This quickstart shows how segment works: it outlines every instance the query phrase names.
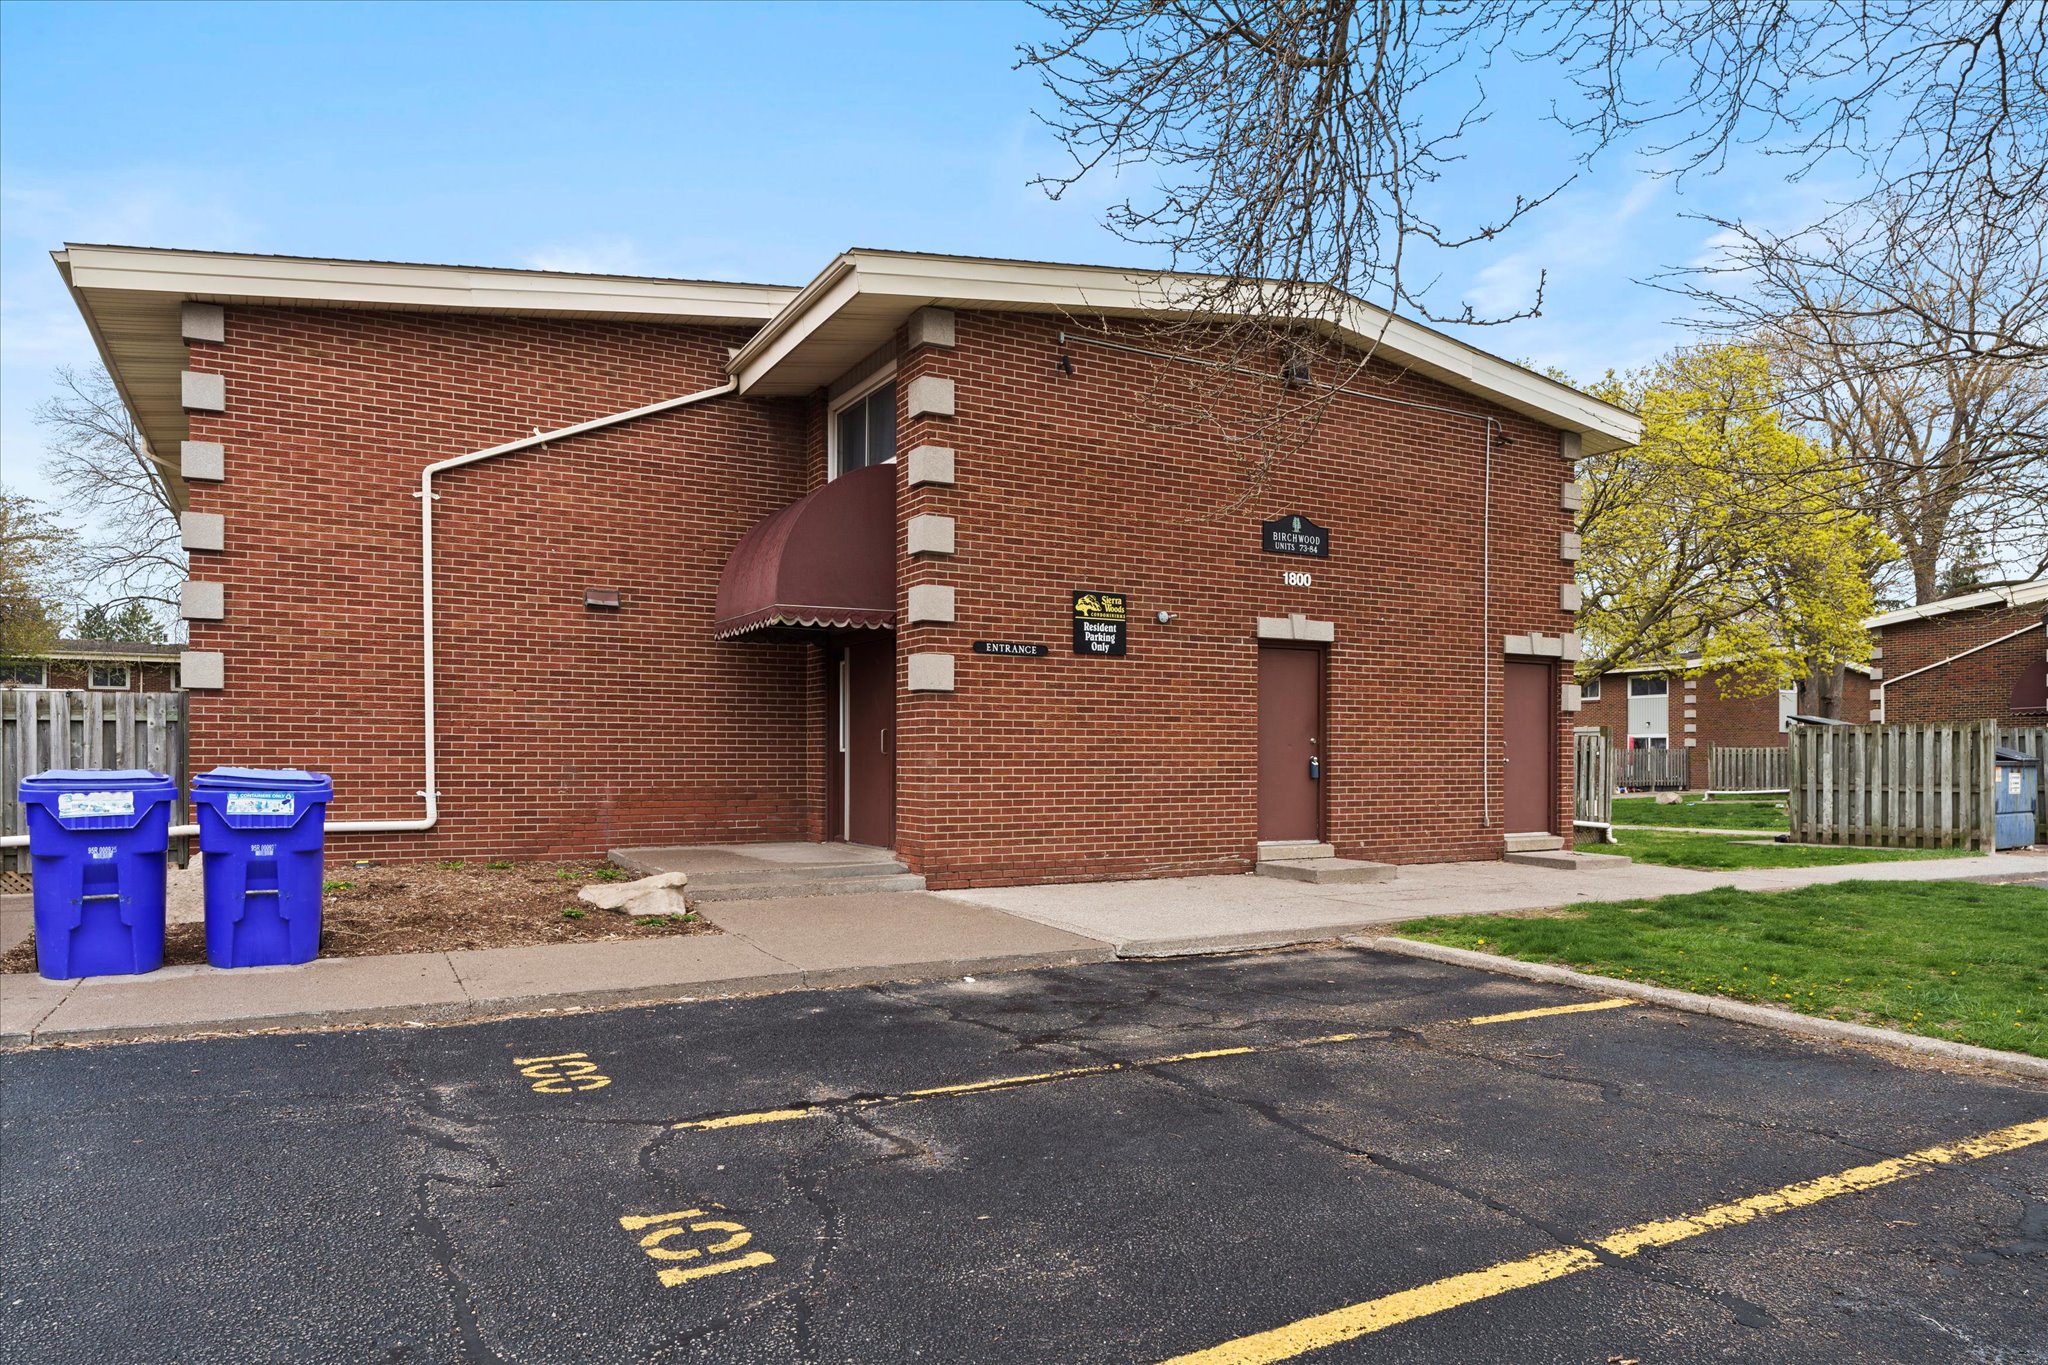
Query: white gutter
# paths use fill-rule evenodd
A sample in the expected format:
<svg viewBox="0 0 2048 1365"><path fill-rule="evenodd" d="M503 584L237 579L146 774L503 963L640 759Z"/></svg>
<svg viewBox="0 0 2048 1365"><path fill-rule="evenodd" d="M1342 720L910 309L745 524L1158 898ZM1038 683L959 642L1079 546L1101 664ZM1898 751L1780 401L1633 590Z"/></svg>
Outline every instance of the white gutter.
<svg viewBox="0 0 2048 1365"><path fill-rule="evenodd" d="M1877 689L1881 706L1885 691L1890 686L1946 666L1985 650L2029 634L2040 632L2047 628L2040 624L2030 624L2005 636L1976 645L1898 676L1879 680Z"/></svg>
<svg viewBox="0 0 2048 1365"><path fill-rule="evenodd" d="M439 817L435 676L434 615L433 502L440 496L431 488L434 476L462 467L730 394L738 387L735 379L720 386L487 448L428 465L421 472L418 496L421 502L424 779L422 817L406 820L331 821L324 827L331 833L424 832L435 828ZM26 847L30 841L27 835L0 836L0 847ZM197 837L198 825L178 825L170 828L170 837Z"/></svg>

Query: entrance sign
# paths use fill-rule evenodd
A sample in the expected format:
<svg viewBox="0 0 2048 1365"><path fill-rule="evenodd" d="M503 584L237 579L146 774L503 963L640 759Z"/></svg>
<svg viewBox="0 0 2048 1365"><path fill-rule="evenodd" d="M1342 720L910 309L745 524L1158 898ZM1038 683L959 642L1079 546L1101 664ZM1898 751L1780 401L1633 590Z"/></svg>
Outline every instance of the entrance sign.
<svg viewBox="0 0 2048 1365"><path fill-rule="evenodd" d="M1073 632L1073 649L1076 654L1106 657L1123 657L1127 651L1128 608L1126 594L1098 591L1075 591L1072 596Z"/></svg>
<svg viewBox="0 0 2048 1365"><path fill-rule="evenodd" d="M1003 641L974 641L972 647L975 653L983 654L1028 657L1043 657L1049 653L1048 647L1042 643Z"/></svg>
<svg viewBox="0 0 2048 1365"><path fill-rule="evenodd" d="M1262 544L1264 552L1268 553L1328 558L1330 551L1330 533L1328 528L1316 524L1302 514L1290 514L1262 523Z"/></svg>

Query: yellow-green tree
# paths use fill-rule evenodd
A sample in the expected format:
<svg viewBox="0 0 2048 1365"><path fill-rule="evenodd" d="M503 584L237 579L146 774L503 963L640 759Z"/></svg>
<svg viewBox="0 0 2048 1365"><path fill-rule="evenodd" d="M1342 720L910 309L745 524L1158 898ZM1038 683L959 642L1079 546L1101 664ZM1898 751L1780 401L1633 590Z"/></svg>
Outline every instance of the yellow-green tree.
<svg viewBox="0 0 2048 1365"><path fill-rule="evenodd" d="M1778 392L1767 356L1751 346L1715 345L1681 349L1645 370L1609 376L1592 392L1641 413L1645 436L1638 447L1583 459L1578 469L1584 492L1578 572L1585 604L1578 621L1586 644L1579 677L1634 664L1696 659L1695 672L1726 673L1731 694L1789 687L1819 670L1867 658L1870 644L1859 622L1873 610L1871 573L1898 553L1870 519L1852 508L1843 473L1818 447L1783 425L1776 407Z"/></svg>
<svg viewBox="0 0 2048 1365"><path fill-rule="evenodd" d="M35 500L0 487L0 657L35 657L54 645L58 632L62 596L71 576L76 536L57 523Z"/></svg>

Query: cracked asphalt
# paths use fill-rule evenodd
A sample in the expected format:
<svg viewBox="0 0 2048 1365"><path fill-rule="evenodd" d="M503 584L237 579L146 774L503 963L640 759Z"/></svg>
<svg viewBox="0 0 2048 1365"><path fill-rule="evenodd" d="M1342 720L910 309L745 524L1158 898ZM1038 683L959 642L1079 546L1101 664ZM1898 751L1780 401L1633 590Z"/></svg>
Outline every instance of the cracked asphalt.
<svg viewBox="0 0 2048 1365"><path fill-rule="evenodd" d="M1585 994L1362 950L1330 949L1016 973L978 981L807 993L465 1025L27 1051L0 1058L0 1358L43 1365L294 1361L572 1365L578 1362L1155 1362L1348 1306L1930 1146L2048 1117L2042 1086L1930 1069L1638 1005L1473 1025L1474 1017L1588 1002ZM2048 1145L2034 1145L1720 1229L1547 1282L1466 1302L1301 1357L1315 1362L2048 1361ZM910 1093L1028 1075L1046 1079L983 1090Z"/></svg>

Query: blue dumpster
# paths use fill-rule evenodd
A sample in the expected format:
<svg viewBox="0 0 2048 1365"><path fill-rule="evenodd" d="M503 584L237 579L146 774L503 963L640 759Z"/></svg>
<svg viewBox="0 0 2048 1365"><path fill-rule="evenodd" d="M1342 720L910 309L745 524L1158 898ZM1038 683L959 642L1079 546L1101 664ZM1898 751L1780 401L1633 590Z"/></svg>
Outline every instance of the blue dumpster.
<svg viewBox="0 0 2048 1365"><path fill-rule="evenodd" d="M175 782L168 776L144 770L52 770L22 778L18 799L26 807L33 875L33 913L39 974L54 979L154 971L162 964L165 931L166 857Z"/></svg>
<svg viewBox="0 0 2048 1365"><path fill-rule="evenodd" d="M2036 842L2041 770L2041 761L2018 750L2001 747L1995 753L1994 780L1995 848L1999 850L2031 846Z"/></svg>
<svg viewBox="0 0 2048 1365"><path fill-rule="evenodd" d="M205 926L208 961L217 968L305 963L317 955L320 937L325 811L333 793L329 776L303 771L222 767L191 778L191 798L198 815L205 895Z"/></svg>

